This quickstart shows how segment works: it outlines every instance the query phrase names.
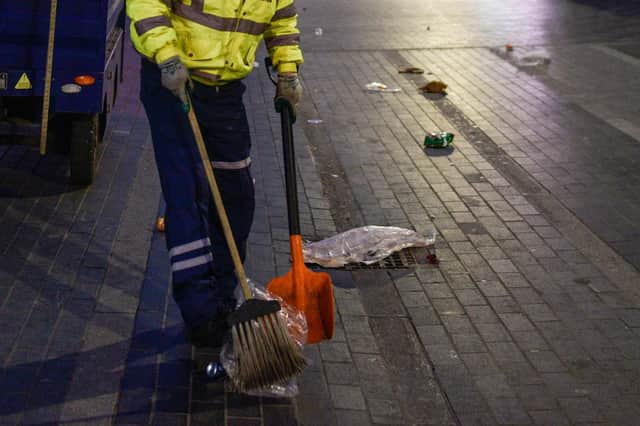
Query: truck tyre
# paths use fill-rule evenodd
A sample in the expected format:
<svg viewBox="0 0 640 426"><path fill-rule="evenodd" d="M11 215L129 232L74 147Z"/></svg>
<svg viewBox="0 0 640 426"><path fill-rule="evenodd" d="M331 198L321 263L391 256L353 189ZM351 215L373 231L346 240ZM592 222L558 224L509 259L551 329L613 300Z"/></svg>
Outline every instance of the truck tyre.
<svg viewBox="0 0 640 426"><path fill-rule="evenodd" d="M98 141L99 132L98 115L93 115L74 118L71 123L70 165L71 183L75 185L88 185L92 183L95 174L96 158L96 149Z"/></svg>

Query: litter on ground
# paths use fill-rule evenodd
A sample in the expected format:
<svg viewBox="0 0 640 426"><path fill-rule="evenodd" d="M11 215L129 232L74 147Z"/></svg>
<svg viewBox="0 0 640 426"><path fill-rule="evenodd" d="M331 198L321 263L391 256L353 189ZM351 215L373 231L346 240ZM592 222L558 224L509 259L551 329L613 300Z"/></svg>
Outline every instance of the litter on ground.
<svg viewBox="0 0 640 426"><path fill-rule="evenodd" d="M378 262L395 252L410 247L429 247L435 243L436 235L435 228L431 228L426 235L422 235L412 230L398 227L370 226L365 226L347 231L321 241L306 243L303 247L303 251L305 262L317 264L328 268L341 267L349 263L359 263L370 264Z"/></svg>
<svg viewBox="0 0 640 426"><path fill-rule="evenodd" d="M398 70L400 74L401 73L419 74L423 74L425 72L423 68L408 66L410 67L403 67Z"/></svg>
<svg viewBox="0 0 640 426"><path fill-rule="evenodd" d="M432 93L443 94L447 88L447 84L443 83L443 82L438 80L434 80L429 82L421 87L420 88L421 91L428 93Z"/></svg>
<svg viewBox="0 0 640 426"><path fill-rule="evenodd" d="M386 85L382 83L376 82L372 82L364 86L367 91L373 92L377 92L396 93L401 91L401 89L396 87L392 88L391 88Z"/></svg>

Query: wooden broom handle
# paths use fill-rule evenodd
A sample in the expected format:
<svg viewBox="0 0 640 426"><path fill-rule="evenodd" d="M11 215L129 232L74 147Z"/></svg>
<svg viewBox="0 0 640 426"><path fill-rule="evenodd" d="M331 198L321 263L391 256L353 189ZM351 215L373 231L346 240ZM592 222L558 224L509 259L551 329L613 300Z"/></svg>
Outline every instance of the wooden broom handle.
<svg viewBox="0 0 640 426"><path fill-rule="evenodd" d="M225 237L234 265L236 274L246 300L252 298L252 293L248 285L247 277L241 260L238 251L221 195L214 175L212 166L210 161L193 107L190 102L188 106L188 118L193 132L203 165L210 189L213 196L215 205Z"/></svg>

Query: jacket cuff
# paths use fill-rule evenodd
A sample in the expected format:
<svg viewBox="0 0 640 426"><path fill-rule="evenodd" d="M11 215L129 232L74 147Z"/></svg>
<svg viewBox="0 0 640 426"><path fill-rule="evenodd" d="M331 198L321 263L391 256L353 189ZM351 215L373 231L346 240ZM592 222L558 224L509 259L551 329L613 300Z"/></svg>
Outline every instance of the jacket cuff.
<svg viewBox="0 0 640 426"><path fill-rule="evenodd" d="M173 57L180 56L180 50L176 46L172 44L168 44L163 47L157 51L154 58L157 64L159 64Z"/></svg>
<svg viewBox="0 0 640 426"><path fill-rule="evenodd" d="M297 64L294 62L281 62L278 66L278 72L281 73L297 73Z"/></svg>

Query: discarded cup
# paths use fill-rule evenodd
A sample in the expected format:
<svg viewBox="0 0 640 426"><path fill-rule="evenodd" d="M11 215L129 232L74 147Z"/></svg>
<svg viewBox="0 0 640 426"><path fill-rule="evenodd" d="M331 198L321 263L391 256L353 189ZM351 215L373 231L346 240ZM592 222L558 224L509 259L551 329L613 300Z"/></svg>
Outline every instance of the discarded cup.
<svg viewBox="0 0 640 426"><path fill-rule="evenodd" d="M317 28L315 28L314 33L317 36L322 36L323 34L323 29L319 27Z"/></svg>
<svg viewBox="0 0 640 426"><path fill-rule="evenodd" d="M372 82L366 85L365 86L366 90L372 92L381 92L396 93L401 91L401 89L399 88L390 88L386 85L382 83L376 82Z"/></svg>
<svg viewBox="0 0 640 426"><path fill-rule="evenodd" d="M319 119L308 119L307 122L309 124L319 124L323 123L323 120Z"/></svg>
<svg viewBox="0 0 640 426"><path fill-rule="evenodd" d="M259 68L260 64L259 62L255 61L254 62L253 67L255 68Z"/></svg>
<svg viewBox="0 0 640 426"><path fill-rule="evenodd" d="M455 136L451 133L447 132L436 132L428 134L425 138L424 143L425 148L445 148L451 145Z"/></svg>

